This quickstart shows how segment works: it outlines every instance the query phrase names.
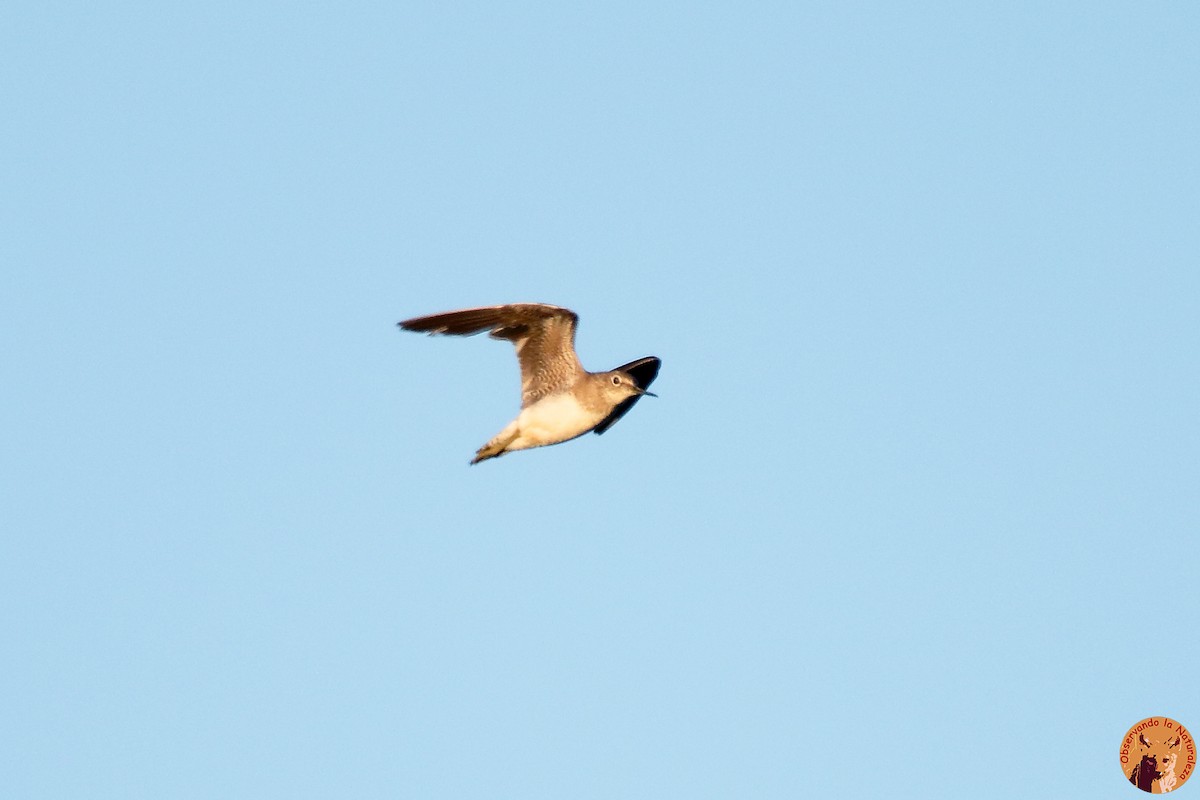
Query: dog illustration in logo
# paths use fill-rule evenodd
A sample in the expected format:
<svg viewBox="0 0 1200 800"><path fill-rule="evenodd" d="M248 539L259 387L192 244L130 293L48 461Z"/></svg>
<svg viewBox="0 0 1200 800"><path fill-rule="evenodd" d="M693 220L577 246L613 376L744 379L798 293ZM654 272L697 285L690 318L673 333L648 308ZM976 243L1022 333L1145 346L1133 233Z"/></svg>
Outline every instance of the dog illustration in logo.
<svg viewBox="0 0 1200 800"><path fill-rule="evenodd" d="M1134 767L1129 777L1130 782L1142 790L1151 793L1166 793L1175 788L1177 781L1175 767L1181 744L1181 736L1177 733L1168 735L1161 741L1152 741L1144 734L1139 734L1137 738L1141 754L1140 761Z"/></svg>

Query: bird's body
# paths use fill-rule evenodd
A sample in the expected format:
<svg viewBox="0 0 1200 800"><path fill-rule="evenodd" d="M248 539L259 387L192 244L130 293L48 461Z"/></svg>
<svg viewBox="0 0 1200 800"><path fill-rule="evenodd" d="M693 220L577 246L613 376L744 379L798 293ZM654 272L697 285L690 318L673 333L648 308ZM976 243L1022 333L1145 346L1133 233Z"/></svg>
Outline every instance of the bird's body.
<svg viewBox="0 0 1200 800"><path fill-rule="evenodd" d="M582 368L574 349L574 336L578 317L571 310L544 304L514 304L448 312L399 322L403 329L433 334L472 335L488 330L493 338L513 341L521 368L522 406L519 415L477 452L472 464L512 451L560 443L594 430L599 435L626 413L656 377L661 361L655 357L642 358L611 371L591 373Z"/></svg>
<svg viewBox="0 0 1200 800"><path fill-rule="evenodd" d="M477 453L477 460L510 451L560 443L578 437L591 430L608 414L606 410L593 408L580 401L570 391L545 397L522 409L516 418L500 433ZM498 448L494 454L487 452L494 448Z"/></svg>

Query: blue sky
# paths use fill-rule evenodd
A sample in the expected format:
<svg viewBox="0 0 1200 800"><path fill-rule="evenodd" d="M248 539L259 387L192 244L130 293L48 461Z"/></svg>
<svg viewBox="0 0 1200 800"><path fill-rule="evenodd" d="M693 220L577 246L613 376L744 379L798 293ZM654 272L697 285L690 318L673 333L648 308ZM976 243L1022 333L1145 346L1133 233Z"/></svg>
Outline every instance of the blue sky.
<svg viewBox="0 0 1200 800"><path fill-rule="evenodd" d="M1128 726L1159 713L1200 729L1196 668L1200 270L1197 6L1183 3L427 4L17 4L1 13L0 315L3 425L0 561L0 793L13 797L795 798L1121 796L1117 749ZM656 392L605 435L466 466L518 408L516 361L505 343L403 335L394 322L418 314L511 301L545 301L577 310L581 360L598 371L650 353L664 359Z"/></svg>

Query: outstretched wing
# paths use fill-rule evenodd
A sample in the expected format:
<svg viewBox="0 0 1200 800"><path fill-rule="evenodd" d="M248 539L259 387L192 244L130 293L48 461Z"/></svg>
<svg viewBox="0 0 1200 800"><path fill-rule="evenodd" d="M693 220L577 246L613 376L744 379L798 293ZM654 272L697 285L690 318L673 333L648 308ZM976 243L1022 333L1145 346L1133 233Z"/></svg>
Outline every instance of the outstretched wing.
<svg viewBox="0 0 1200 800"><path fill-rule="evenodd" d="M629 374L640 389L646 390L656 377L659 371L661 363L659 358L651 356L642 358L616 368ZM602 434L628 412L637 401L641 399L641 395L635 395L624 400L617 405L608 416L593 429L594 433L598 435Z"/></svg>
<svg viewBox="0 0 1200 800"><path fill-rule="evenodd" d="M546 396L568 389L585 372L574 350L574 337L578 316L568 309L545 304L511 304L448 312L410 319L399 323L402 329L432 334L473 335L489 330L491 337L512 341L516 349L521 371L523 408Z"/></svg>

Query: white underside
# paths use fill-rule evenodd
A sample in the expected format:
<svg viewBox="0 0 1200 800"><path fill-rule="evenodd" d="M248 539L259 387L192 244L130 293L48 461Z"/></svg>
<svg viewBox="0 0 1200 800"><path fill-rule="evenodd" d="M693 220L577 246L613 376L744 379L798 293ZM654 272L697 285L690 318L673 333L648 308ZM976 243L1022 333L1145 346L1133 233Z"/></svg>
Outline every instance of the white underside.
<svg viewBox="0 0 1200 800"><path fill-rule="evenodd" d="M504 450L517 450L553 444L575 438L590 430L603 419L603 415L585 408L570 394L560 394L545 398L522 410L518 416L504 431L509 432L515 425L518 435Z"/></svg>

